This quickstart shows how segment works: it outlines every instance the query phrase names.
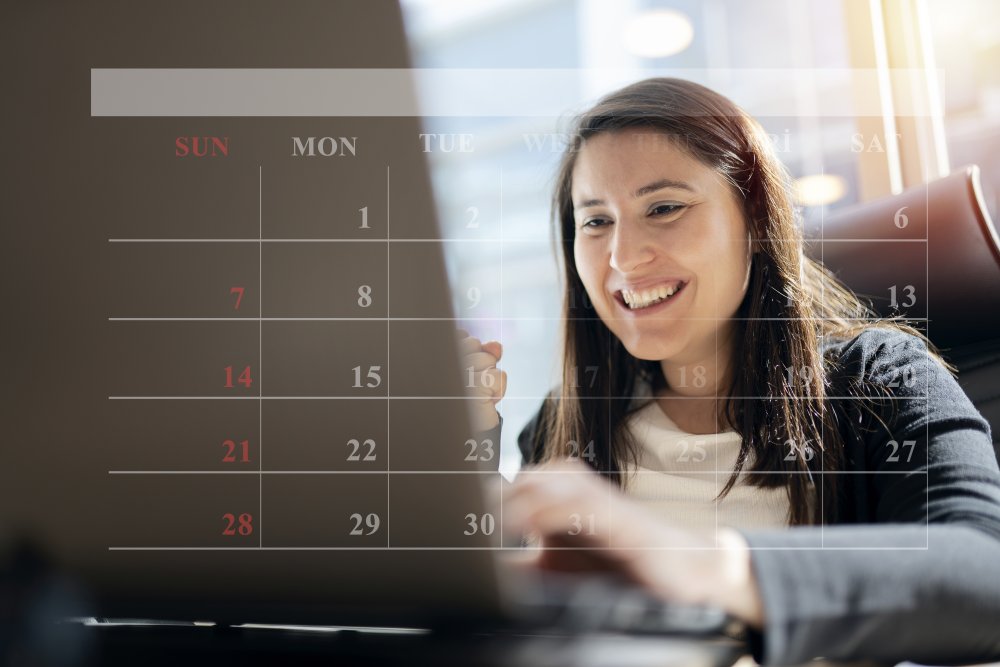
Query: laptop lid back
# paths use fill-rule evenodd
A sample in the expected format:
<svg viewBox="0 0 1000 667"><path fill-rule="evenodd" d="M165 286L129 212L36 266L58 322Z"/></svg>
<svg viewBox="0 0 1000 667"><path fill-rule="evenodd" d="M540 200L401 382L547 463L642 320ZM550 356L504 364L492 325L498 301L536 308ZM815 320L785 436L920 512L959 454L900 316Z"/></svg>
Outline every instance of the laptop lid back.
<svg viewBox="0 0 1000 667"><path fill-rule="evenodd" d="M355 0L175 2L157 6L102 0L88 3L15 2L0 29L9 99L0 112L10 133L4 155L2 298L6 312L0 336L8 353L3 389L0 527L10 544L27 544L80 584L87 601L77 613L102 616L305 623L420 622L447 611L490 616L498 610L498 587L490 547L500 546L500 526L483 501L481 482L488 468L470 432L439 233L412 88L401 16L395 3Z"/></svg>

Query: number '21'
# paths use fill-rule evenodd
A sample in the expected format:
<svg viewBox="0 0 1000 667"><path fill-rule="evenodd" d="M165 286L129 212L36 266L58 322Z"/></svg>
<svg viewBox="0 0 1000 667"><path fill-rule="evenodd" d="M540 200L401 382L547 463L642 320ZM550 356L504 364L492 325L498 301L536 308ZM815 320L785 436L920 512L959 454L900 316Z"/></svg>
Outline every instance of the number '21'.
<svg viewBox="0 0 1000 667"><path fill-rule="evenodd" d="M250 461L249 456L249 440L246 439L239 441L239 448L236 441L232 439L225 439L222 444L223 448L227 450L222 459L223 462L230 463L241 462L246 463ZM237 459L237 449L240 450L241 455Z"/></svg>

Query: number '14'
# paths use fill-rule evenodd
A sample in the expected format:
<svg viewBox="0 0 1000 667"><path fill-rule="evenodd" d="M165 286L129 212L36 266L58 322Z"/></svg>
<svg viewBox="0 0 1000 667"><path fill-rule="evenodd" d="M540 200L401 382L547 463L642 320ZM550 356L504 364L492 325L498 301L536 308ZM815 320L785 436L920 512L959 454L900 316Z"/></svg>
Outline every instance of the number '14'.
<svg viewBox="0 0 1000 667"><path fill-rule="evenodd" d="M251 374L251 370L250 366L246 366L239 374L236 382L243 385L247 388L251 387L253 382ZM225 369L226 380L225 384L225 388L234 388L233 378L234 372L234 368L228 365Z"/></svg>

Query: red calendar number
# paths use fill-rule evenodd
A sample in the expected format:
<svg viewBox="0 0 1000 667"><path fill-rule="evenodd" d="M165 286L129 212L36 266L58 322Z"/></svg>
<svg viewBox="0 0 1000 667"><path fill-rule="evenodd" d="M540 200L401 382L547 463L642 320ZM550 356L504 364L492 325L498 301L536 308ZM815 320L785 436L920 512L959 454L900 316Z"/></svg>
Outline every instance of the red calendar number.
<svg viewBox="0 0 1000 667"><path fill-rule="evenodd" d="M236 301L234 306L234 310L238 310L245 292L245 288L241 286L233 286L230 291L231 295L236 294Z"/></svg>
<svg viewBox="0 0 1000 667"><path fill-rule="evenodd" d="M241 513L238 517L231 513L227 513L223 515L223 520L226 524L221 535L226 536L233 536L237 535L244 536L248 536L253 534L253 518L251 514L247 513Z"/></svg>
<svg viewBox="0 0 1000 667"><path fill-rule="evenodd" d="M244 463L250 462L249 453L249 440L242 440L238 443L230 438L223 441L222 445L226 452L221 461L228 463L234 463L238 461ZM240 455L238 459L236 453L239 446Z"/></svg>
<svg viewBox="0 0 1000 667"><path fill-rule="evenodd" d="M246 388L250 388L252 384L252 379L250 366L246 366L237 378L237 382L244 385ZM234 388L233 379L233 366L225 366L226 378L225 388Z"/></svg>

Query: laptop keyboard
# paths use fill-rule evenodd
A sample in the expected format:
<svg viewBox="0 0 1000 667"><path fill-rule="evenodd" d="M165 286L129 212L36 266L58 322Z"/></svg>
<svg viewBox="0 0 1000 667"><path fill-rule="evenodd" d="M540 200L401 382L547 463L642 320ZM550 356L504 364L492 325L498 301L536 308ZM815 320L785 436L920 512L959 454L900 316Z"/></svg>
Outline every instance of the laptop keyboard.
<svg viewBox="0 0 1000 667"><path fill-rule="evenodd" d="M533 622L540 622L556 629L574 632L618 632L633 634L722 635L731 636L742 634L743 626L720 609L668 602L634 585L623 582L619 579L599 577L582 577L546 574L540 591L524 604Z"/></svg>

